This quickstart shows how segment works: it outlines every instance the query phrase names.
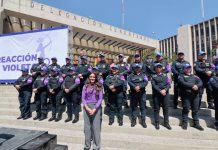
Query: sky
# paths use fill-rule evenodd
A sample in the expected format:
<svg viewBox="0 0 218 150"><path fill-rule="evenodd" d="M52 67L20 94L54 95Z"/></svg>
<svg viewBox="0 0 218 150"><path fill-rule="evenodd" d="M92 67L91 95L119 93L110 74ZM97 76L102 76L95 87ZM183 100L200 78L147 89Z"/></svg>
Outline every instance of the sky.
<svg viewBox="0 0 218 150"><path fill-rule="evenodd" d="M105 23L121 28L152 38L163 39L177 34L177 30L179 26L186 24L196 24L205 20L218 16L218 12L217 10L218 4L218 0L204 0L204 17L202 17L201 0L124 0L124 11L125 15L124 20L124 26L122 23L122 0L35 0L35 1L51 6L71 12L79 15L92 18L101 22Z"/></svg>

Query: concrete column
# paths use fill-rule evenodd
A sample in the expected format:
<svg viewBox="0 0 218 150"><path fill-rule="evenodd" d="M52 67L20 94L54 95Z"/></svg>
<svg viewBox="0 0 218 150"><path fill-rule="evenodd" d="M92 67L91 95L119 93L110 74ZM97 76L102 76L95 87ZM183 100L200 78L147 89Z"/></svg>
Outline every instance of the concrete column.
<svg viewBox="0 0 218 150"><path fill-rule="evenodd" d="M0 8L0 34L4 33L3 32L3 21L5 18L4 10L1 6Z"/></svg>
<svg viewBox="0 0 218 150"><path fill-rule="evenodd" d="M184 52L184 53L186 56L186 60L189 61L193 66L193 60L192 45L191 30L191 25L185 25L180 27L179 26L177 39L178 47L178 51Z"/></svg>
<svg viewBox="0 0 218 150"><path fill-rule="evenodd" d="M217 27L216 23L217 24L216 18L214 18L214 22L215 32L215 37L217 41L217 31L218 31Z"/></svg>
<svg viewBox="0 0 218 150"><path fill-rule="evenodd" d="M24 19L21 19L21 24L23 32L24 31L30 31L31 29L31 22Z"/></svg>

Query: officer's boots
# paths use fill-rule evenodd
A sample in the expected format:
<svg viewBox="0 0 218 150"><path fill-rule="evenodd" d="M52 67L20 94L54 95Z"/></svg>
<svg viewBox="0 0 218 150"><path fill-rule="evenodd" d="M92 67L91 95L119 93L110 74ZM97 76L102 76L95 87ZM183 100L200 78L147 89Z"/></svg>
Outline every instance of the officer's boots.
<svg viewBox="0 0 218 150"><path fill-rule="evenodd" d="M108 125L112 125L114 122L114 117L109 117L109 121Z"/></svg>
<svg viewBox="0 0 218 150"><path fill-rule="evenodd" d="M169 130L171 130L172 129L168 122L166 122L165 124L164 122L164 127L165 127Z"/></svg>
<svg viewBox="0 0 218 150"><path fill-rule="evenodd" d="M79 121L79 114L76 114L74 120L73 119L72 123L75 123Z"/></svg>
<svg viewBox="0 0 218 150"><path fill-rule="evenodd" d="M203 131L205 129L201 126L200 126L199 122L194 122L194 126L193 127L201 131Z"/></svg>
<svg viewBox="0 0 218 150"><path fill-rule="evenodd" d="M39 117L39 121L41 121L47 118L46 115L47 114L42 114L40 118Z"/></svg>
<svg viewBox="0 0 218 150"><path fill-rule="evenodd" d="M160 128L159 122L155 122L155 129L159 130Z"/></svg>
<svg viewBox="0 0 218 150"><path fill-rule="evenodd" d="M118 121L119 126L122 126L123 124L123 119L124 118L120 117L119 116Z"/></svg>
<svg viewBox="0 0 218 150"><path fill-rule="evenodd" d="M132 118L131 121L131 127L134 127L136 124L136 118Z"/></svg>
<svg viewBox="0 0 218 150"><path fill-rule="evenodd" d="M214 125L215 125L215 128L218 132L218 121L216 121Z"/></svg>
<svg viewBox="0 0 218 150"><path fill-rule="evenodd" d="M62 114L60 113L58 113L57 118L56 117L55 122L57 122L61 120L62 118Z"/></svg>
<svg viewBox="0 0 218 150"><path fill-rule="evenodd" d="M141 119L141 124L143 128L147 128L147 125L144 118Z"/></svg>
<svg viewBox="0 0 218 150"><path fill-rule="evenodd" d="M51 118L48 120L49 122L55 120L56 120L56 115L54 113Z"/></svg>
<svg viewBox="0 0 218 150"><path fill-rule="evenodd" d="M187 130L187 128L188 124L184 122L183 122L181 127L183 128L181 129Z"/></svg>
<svg viewBox="0 0 218 150"><path fill-rule="evenodd" d="M68 118L64 121L67 122L68 122L72 120L72 114L68 114Z"/></svg>
<svg viewBox="0 0 218 150"><path fill-rule="evenodd" d="M40 119L41 115L40 113L36 113L38 114L32 119L35 120Z"/></svg>

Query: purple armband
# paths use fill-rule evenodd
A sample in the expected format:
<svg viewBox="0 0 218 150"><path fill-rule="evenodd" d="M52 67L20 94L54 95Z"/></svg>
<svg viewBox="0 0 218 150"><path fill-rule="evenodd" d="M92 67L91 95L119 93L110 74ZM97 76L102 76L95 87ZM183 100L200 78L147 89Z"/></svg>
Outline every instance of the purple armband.
<svg viewBox="0 0 218 150"><path fill-rule="evenodd" d="M169 64L167 64L166 69L167 72L170 72L171 68Z"/></svg>
<svg viewBox="0 0 218 150"><path fill-rule="evenodd" d="M77 77L75 80L76 85L77 84L80 84L80 79Z"/></svg>
<svg viewBox="0 0 218 150"><path fill-rule="evenodd" d="M48 83L48 78L47 76L44 80L44 85L47 85Z"/></svg>
<svg viewBox="0 0 218 150"><path fill-rule="evenodd" d="M126 70L129 71L130 71L130 67L127 65L126 66Z"/></svg>
<svg viewBox="0 0 218 150"><path fill-rule="evenodd" d="M148 81L148 78L146 74L144 77L145 82L146 81Z"/></svg>
<svg viewBox="0 0 218 150"><path fill-rule="evenodd" d="M58 82L61 83L63 82L63 78L64 77L60 76Z"/></svg>
<svg viewBox="0 0 218 150"><path fill-rule="evenodd" d="M92 68L90 66L88 69L89 72L92 72Z"/></svg>
<svg viewBox="0 0 218 150"><path fill-rule="evenodd" d="M28 77L27 83L32 83L33 80L31 76L29 79Z"/></svg>
<svg viewBox="0 0 218 150"><path fill-rule="evenodd" d="M120 80L126 81L125 80L125 79L123 75L120 76Z"/></svg>

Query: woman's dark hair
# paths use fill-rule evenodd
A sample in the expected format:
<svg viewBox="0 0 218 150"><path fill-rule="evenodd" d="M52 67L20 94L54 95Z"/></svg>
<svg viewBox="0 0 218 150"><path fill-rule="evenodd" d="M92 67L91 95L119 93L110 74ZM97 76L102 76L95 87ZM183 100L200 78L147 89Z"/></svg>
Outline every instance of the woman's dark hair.
<svg viewBox="0 0 218 150"><path fill-rule="evenodd" d="M91 86L91 83L89 79L90 75L94 74L95 76L95 80L94 87L96 92L96 96L100 95L99 94L99 90L100 92L102 90L102 86L103 85L99 84L98 79L98 75L95 73L91 73L87 79L86 82L85 87L86 85L86 92L89 86Z"/></svg>

